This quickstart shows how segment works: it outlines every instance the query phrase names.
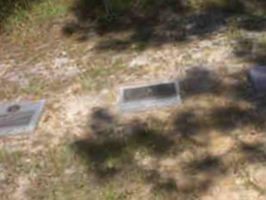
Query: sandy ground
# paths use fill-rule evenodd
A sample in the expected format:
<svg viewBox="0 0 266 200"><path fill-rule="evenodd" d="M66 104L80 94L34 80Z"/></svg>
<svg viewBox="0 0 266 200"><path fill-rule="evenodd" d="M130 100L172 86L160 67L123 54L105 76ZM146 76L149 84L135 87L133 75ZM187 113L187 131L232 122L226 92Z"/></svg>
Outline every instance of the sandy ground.
<svg viewBox="0 0 266 200"><path fill-rule="evenodd" d="M98 108L109 109L124 125L133 118L144 120L150 116L170 122L174 119L181 120L175 129L171 128L171 132L192 134L192 139L199 147L188 148L178 155L161 157L151 156L140 156L138 151L134 152L134 161L136 165L147 171L157 171L162 185L170 180L179 193L167 190L168 199L194 199L209 200L213 199L222 200L229 198L233 200L264 200L266 188L265 176L266 172L265 160L266 150L266 142L265 129L261 129L256 126L256 110L256 106L241 97L235 97L241 89L236 88L236 92L230 90L242 80L241 73L255 64L237 57L234 53L236 42L227 33L224 29L205 38L193 38L185 44L173 43L167 43L157 47L149 47L142 51L127 50L117 51L111 48L106 50L97 50L98 45L103 39L96 37L85 42L79 43L70 38L63 38L59 24L49 30L50 35L33 44L10 44L6 42L0 47L0 66L1 96L3 101L13 99L17 100L45 98L48 102L39 126L34 135L27 137L4 138L1 142L1 147L13 151L18 151L36 153L43 151L47 145L54 147L60 144L65 137L82 138L88 134L93 138L93 130L86 128L92 119L88 117ZM131 116L122 116L117 109L117 98L118 90L121 86L177 78L181 80L191 80L191 83L183 82L188 89L183 97L183 104L173 111L172 109L138 114ZM0 189L7 199L27 199L27 189L36 177L29 174L20 174L12 182L16 184L6 183L8 172L4 163L0 163ZM152 183L146 185L141 189L132 183L130 187L133 192L129 199L152 199L151 193L154 188ZM194 171L188 172L181 166L200 158L198 169ZM100 86L89 90L84 87L84 83ZM122 70L109 70L118 65L122 65ZM107 75L101 72L100 67L107 69ZM195 197L187 195L192 191L196 193ZM4 186L12 184L12 189ZM99 72L89 71L96 68ZM80 79L86 73L85 80ZM240 151L242 146L246 151ZM189 79L190 75L196 79ZM259 113L260 118L265 115ZM193 132L199 133L193 136Z"/></svg>

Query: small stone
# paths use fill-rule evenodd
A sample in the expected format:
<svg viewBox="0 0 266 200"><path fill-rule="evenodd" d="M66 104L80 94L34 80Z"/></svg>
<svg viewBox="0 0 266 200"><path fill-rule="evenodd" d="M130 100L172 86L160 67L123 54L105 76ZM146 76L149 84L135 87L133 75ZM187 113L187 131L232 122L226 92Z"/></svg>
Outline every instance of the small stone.
<svg viewBox="0 0 266 200"><path fill-rule="evenodd" d="M62 56L66 56L67 55L66 51L62 51L61 54Z"/></svg>
<svg viewBox="0 0 266 200"><path fill-rule="evenodd" d="M246 181L242 178L237 178L235 181L236 185L243 185L245 182Z"/></svg>
<svg viewBox="0 0 266 200"><path fill-rule="evenodd" d="M137 57L132 60L129 64L130 69L131 68L143 66L147 65L149 62L148 58L143 56L141 57Z"/></svg>

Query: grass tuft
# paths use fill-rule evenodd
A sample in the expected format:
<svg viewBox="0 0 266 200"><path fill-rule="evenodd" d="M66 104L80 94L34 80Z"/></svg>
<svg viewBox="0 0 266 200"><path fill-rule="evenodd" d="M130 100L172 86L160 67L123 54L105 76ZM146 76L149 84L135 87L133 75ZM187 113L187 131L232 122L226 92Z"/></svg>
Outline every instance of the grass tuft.
<svg viewBox="0 0 266 200"><path fill-rule="evenodd" d="M67 13L69 4L69 0L65 1L61 0L54 0L56 1L48 0L37 1L27 0L18 0L13 2L7 1L0 2L0 25L4 31L9 32L25 30L38 25L52 18L62 16Z"/></svg>

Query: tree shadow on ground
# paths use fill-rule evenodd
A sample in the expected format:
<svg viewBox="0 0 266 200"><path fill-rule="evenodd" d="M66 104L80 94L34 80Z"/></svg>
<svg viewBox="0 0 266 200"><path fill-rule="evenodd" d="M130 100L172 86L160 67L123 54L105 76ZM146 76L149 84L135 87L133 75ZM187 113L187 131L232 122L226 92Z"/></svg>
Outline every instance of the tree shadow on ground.
<svg viewBox="0 0 266 200"><path fill-rule="evenodd" d="M209 129L213 129L221 131L232 130L236 129L242 126L254 125L259 128L263 129L264 125L265 117L263 113L259 113L265 108L260 104L259 99L254 98L254 92L251 83L249 82L247 70L244 70L231 74L224 72L217 73L205 68L199 67L188 69L186 78L180 81L180 86L183 90L183 98L185 101L191 99L201 102L201 98L206 98L206 101L210 101L210 105L204 105L202 106L197 104L184 108L182 112L178 112L175 121L180 132L186 135L192 135L199 132L200 129L205 132ZM215 98L218 99L216 103L212 103Z"/></svg>
<svg viewBox="0 0 266 200"><path fill-rule="evenodd" d="M192 67L186 70L186 78L179 80L180 87L182 90L182 95L184 99L188 99L196 96L209 95L222 96L227 97L233 99L239 99L249 101L251 101L252 93L252 88L247 76L248 72L247 70L242 70L238 72L233 73L227 72L231 70L224 68L222 69L218 69L218 72L206 67L198 66L200 67Z"/></svg>
<svg viewBox="0 0 266 200"><path fill-rule="evenodd" d="M108 161L113 160L123 163L120 164L128 163L124 165L132 165L133 157L133 153L138 150L148 151L153 154L158 156L167 153L170 148L174 145L174 141L172 141L169 137L162 135L155 130L148 129L146 122L137 121L133 121L129 123L125 124L121 124L117 120L110 123L106 121L106 118L96 118L97 124L93 118L95 117L95 112L109 112L107 109L99 108L99 110L95 110L90 121L94 122L90 124L90 128L93 132L95 139L89 140L83 140L75 142L74 146L76 146L78 151L81 151L85 158L91 161L95 172L97 177L103 178L107 178L115 172L118 172L124 168L121 168L116 166L112 167L108 166Z"/></svg>
<svg viewBox="0 0 266 200"><path fill-rule="evenodd" d="M124 50L129 49L132 45L136 45L136 48L141 50L146 48L148 46L159 46L166 43L185 42L193 38L194 36L199 37L203 37L207 36L215 31L217 31L226 24L226 20L229 16L229 14L218 12L214 14L212 11L208 11L198 14L193 14L185 16L178 16L178 15L169 17L167 13L160 19L152 21L152 23L148 22L141 22L136 25L134 23L128 31L132 31L130 35L124 39L115 38L111 40L105 40L101 42L96 46L96 50L106 50L110 49L115 50Z"/></svg>
<svg viewBox="0 0 266 200"><path fill-rule="evenodd" d="M91 30L95 30L100 35L104 35L112 33L117 34L117 37L108 37L108 40L104 40L97 45L96 49L101 50L113 49L114 50L124 50L130 48L133 44L138 46L141 49L151 45L160 45L166 43L183 42L191 39L195 37L206 37L224 27L228 22L230 18L244 12L245 8L242 1L229 1L225 0L221 4L213 2L206 3L202 5L202 9L196 11L192 9L187 1L173 0L164 1L158 0L153 2L146 0L141 3L138 1L126 1L119 6L113 6L118 8L113 11L119 15L112 19L106 18L104 7L102 1L96 1L77 0L71 9L76 18L71 22L66 24L63 28L63 33L67 36L77 35L80 41L86 41L89 37ZM121 38L121 33L129 33L125 38Z"/></svg>
<svg viewBox="0 0 266 200"><path fill-rule="evenodd" d="M130 185L129 182L134 181L132 176L137 176L147 185L152 185L151 192L155 195L164 195L171 199L175 198L177 194L181 197L185 199L191 198L205 192L214 183L215 179L226 173L226 169L220 170L223 168L218 161L212 161L214 158L207 156L197 162L188 163L189 167L185 167L183 174L197 174L196 176L184 175L185 183L182 181L179 182L170 176L161 172L156 168L156 164L150 167L142 165L142 159L146 156L151 156L155 159L162 159L171 156L175 156L183 152L189 146L196 148L188 138L176 139L174 135L154 127L154 125L148 125L151 123L155 123L157 127L164 124L158 125L159 121L149 118L148 123L147 121L135 120L122 124L110 124L112 127L107 128L105 132L102 131L98 132L99 128L96 128L95 139L83 139L75 142L71 145L75 151L87 164L89 173L94 174L95 179L95 183L102 184L106 184L108 181L115 182L119 176L125 183ZM97 118L99 127L107 126L104 118L101 123ZM95 125L90 128L93 130ZM100 112L104 111L102 107ZM137 157L140 153L140 158Z"/></svg>
<svg viewBox="0 0 266 200"><path fill-rule="evenodd" d="M243 17L239 19L238 24L238 28L250 31L258 31L256 32L265 31L266 29L266 17L262 15L262 16L253 15L251 14L252 15L243 16ZM266 9L266 4L264 6Z"/></svg>
<svg viewBox="0 0 266 200"><path fill-rule="evenodd" d="M234 52L237 57L239 57L244 60L250 62L255 64L253 65L265 65L266 63L266 41L265 37L260 40L257 40L257 38L240 37L237 41L236 46L235 44Z"/></svg>
<svg viewBox="0 0 266 200"><path fill-rule="evenodd" d="M129 0L122 2L116 1L112 1L112 13L108 12L102 1L75 0L70 12L74 13L75 19L65 24L62 30L65 36L73 36L79 41L86 41L95 35L107 36L95 46L95 50L115 50L119 51L133 49L142 50L150 46L159 46L166 43L186 42L198 38L204 38L225 28L229 25L231 21L235 21L235 26L241 29L261 31L265 30L265 17L253 13L259 9L265 11L265 2L254 0L245 1L239 0L231 0L209 1L197 2L198 8L193 7L190 1L174 0L169 0L165 1L161 0L153 1L148 0L140 1L133 1Z"/></svg>
<svg viewBox="0 0 266 200"><path fill-rule="evenodd" d="M244 129L255 130L254 134L265 131L266 115L263 111L264 107L258 107L256 103L249 98L249 87L247 81L239 78L239 76L243 77L243 72L232 74L224 74L222 79L216 79L217 74L201 68L188 71L186 77L181 82L187 86L185 90L186 94L183 105L171 113L170 117L164 121L157 118L152 114L144 118L138 117L126 121L110 112L107 108L95 108L89 118L89 128L94 136L75 141L72 145L77 154L86 161L89 173L94 174L97 181L105 184L107 180L116 181L117 176L127 184L132 181L132 176L139 174L144 183L152 186L151 193L164 195L168 199L174 199L178 196L182 199L192 199L201 196L220 180L229 174L239 170L247 164L266 163L266 152L262 149L265 145L262 140L253 142L242 141L241 137L248 137L251 133ZM222 154L216 155L210 150L214 132L217 137L226 137L234 141L234 145ZM212 87L202 87L193 80L192 75L196 70L200 70L202 74L198 77L203 78L206 74L207 78L203 84ZM172 160L172 170L179 169L175 173L162 169L160 162L166 159ZM243 156L234 161L227 162L227 157L239 152ZM193 155L191 159L179 160L187 150ZM190 89L191 84L197 88L196 93L194 88ZM237 92L241 88L245 91ZM175 163L175 159L180 161Z"/></svg>

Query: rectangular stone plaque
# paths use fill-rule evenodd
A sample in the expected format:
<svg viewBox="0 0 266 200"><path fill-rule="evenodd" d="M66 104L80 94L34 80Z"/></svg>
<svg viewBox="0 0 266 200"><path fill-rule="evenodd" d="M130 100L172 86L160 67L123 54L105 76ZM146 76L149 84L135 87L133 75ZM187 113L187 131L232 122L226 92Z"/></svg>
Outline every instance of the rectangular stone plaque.
<svg viewBox="0 0 266 200"><path fill-rule="evenodd" d="M44 100L40 100L42 101L34 102L19 102L0 104L0 136L15 135L20 134L24 134L33 132L37 125L39 120L42 113L45 102Z"/></svg>
<svg viewBox="0 0 266 200"><path fill-rule="evenodd" d="M119 101L120 109L123 111L138 111L145 110L152 107L160 107L180 104L181 100L179 92L179 86L177 81L169 81L165 82L162 82L153 84L136 86L126 87L122 88L120 91L120 97Z"/></svg>
<svg viewBox="0 0 266 200"><path fill-rule="evenodd" d="M265 96L266 94L266 66L255 66L257 67L253 67L249 72L249 78L253 87L253 88L255 91L257 96Z"/></svg>

